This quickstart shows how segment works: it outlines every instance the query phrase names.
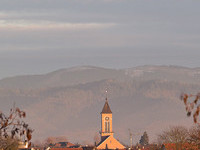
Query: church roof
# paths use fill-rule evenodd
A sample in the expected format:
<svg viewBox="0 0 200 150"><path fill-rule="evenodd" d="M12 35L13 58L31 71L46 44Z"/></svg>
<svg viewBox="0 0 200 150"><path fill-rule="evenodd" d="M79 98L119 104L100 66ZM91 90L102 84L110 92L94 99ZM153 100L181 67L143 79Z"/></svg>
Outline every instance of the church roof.
<svg viewBox="0 0 200 150"><path fill-rule="evenodd" d="M97 147L103 143L109 136L106 136L105 138L98 143Z"/></svg>
<svg viewBox="0 0 200 150"><path fill-rule="evenodd" d="M97 149L100 150L105 149L103 150L108 149L114 149L125 150L125 146L124 146L117 140L111 135L109 136L108 136L104 139L97 145Z"/></svg>
<svg viewBox="0 0 200 150"><path fill-rule="evenodd" d="M111 109L110 108L106 97L106 101L103 108L101 113L112 113Z"/></svg>

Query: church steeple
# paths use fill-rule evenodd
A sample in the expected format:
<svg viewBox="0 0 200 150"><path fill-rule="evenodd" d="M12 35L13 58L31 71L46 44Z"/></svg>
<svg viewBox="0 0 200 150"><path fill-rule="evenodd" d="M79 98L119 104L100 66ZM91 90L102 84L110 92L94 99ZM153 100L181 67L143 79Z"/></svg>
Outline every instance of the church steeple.
<svg viewBox="0 0 200 150"><path fill-rule="evenodd" d="M103 139L107 137L108 136L113 135L112 126L112 112L109 106L107 98L106 99L106 100L103 108L101 114L101 138Z"/></svg>
<svg viewBox="0 0 200 150"><path fill-rule="evenodd" d="M107 113L112 113L112 112L109 106L107 98L106 97L106 101L102 110L101 114L104 113L109 114Z"/></svg>
<svg viewBox="0 0 200 150"><path fill-rule="evenodd" d="M114 135L112 128L112 112L110 108L108 102L107 97L106 95L106 100L103 108L101 114L101 130L100 132L101 136L101 140L99 144L97 146L97 150L101 150L110 149L114 150L121 149L125 149L125 147L118 141L113 137L113 133Z"/></svg>

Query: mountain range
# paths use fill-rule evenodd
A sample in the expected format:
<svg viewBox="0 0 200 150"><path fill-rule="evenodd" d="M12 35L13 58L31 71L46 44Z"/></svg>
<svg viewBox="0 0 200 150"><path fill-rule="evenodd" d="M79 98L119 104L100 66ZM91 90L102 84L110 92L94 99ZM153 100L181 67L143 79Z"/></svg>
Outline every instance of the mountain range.
<svg viewBox="0 0 200 150"><path fill-rule="evenodd" d="M175 66L143 66L125 69L112 69L90 66L81 66L70 68L62 69L42 75L27 75L11 77L0 80L0 110L7 112L14 104L27 112L27 116L26 120L34 130L33 140L42 140L50 136L66 136L71 142L89 143L93 143L94 136L100 131L100 114L107 96L110 107L113 113L113 128L115 133L115 137L127 145L129 142L129 128L133 133L133 144L137 142L144 131L147 131L151 142L156 141L156 135L170 126L177 125L190 126L194 124L192 118L187 118L184 106L179 97L182 92L190 93L194 94L200 91L200 68L190 68Z"/></svg>

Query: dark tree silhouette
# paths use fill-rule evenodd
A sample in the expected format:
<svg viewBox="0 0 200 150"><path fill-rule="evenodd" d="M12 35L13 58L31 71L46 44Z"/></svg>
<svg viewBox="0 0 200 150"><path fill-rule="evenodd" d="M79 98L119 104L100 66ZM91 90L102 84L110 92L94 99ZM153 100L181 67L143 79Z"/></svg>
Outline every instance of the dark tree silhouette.
<svg viewBox="0 0 200 150"><path fill-rule="evenodd" d="M200 104L198 103L200 100L200 93L199 93L195 95L183 93L182 95L181 93L180 99L184 102L188 118L189 117L192 115L193 115L194 123L196 123L200 124L198 119L200 111Z"/></svg>
<svg viewBox="0 0 200 150"><path fill-rule="evenodd" d="M28 124L23 121L23 117L24 119L26 117L26 113L18 108L18 107L13 106L13 107L10 111L9 115L7 116L2 112L0 110L0 149L2 148L5 149L5 146L6 148L9 140L10 144L11 144L20 138L29 143L29 147L31 145L30 141L32 137L32 133L33 131L29 126Z"/></svg>
<svg viewBox="0 0 200 150"><path fill-rule="evenodd" d="M141 137L141 138L139 142L141 145L145 146L149 144L149 140L146 130Z"/></svg>
<svg viewBox="0 0 200 150"><path fill-rule="evenodd" d="M163 145L162 143L161 150L166 150L164 143Z"/></svg>

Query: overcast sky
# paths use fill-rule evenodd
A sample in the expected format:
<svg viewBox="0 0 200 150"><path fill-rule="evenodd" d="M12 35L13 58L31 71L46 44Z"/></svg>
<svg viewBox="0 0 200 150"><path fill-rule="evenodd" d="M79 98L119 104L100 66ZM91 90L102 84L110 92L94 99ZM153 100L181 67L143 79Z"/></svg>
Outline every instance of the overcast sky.
<svg viewBox="0 0 200 150"><path fill-rule="evenodd" d="M0 78L24 74L34 74L50 72L62 68L83 65L90 65L113 68L128 68L143 65L177 65L191 67L200 67L200 1L196 0L102 0L0 0Z"/></svg>

